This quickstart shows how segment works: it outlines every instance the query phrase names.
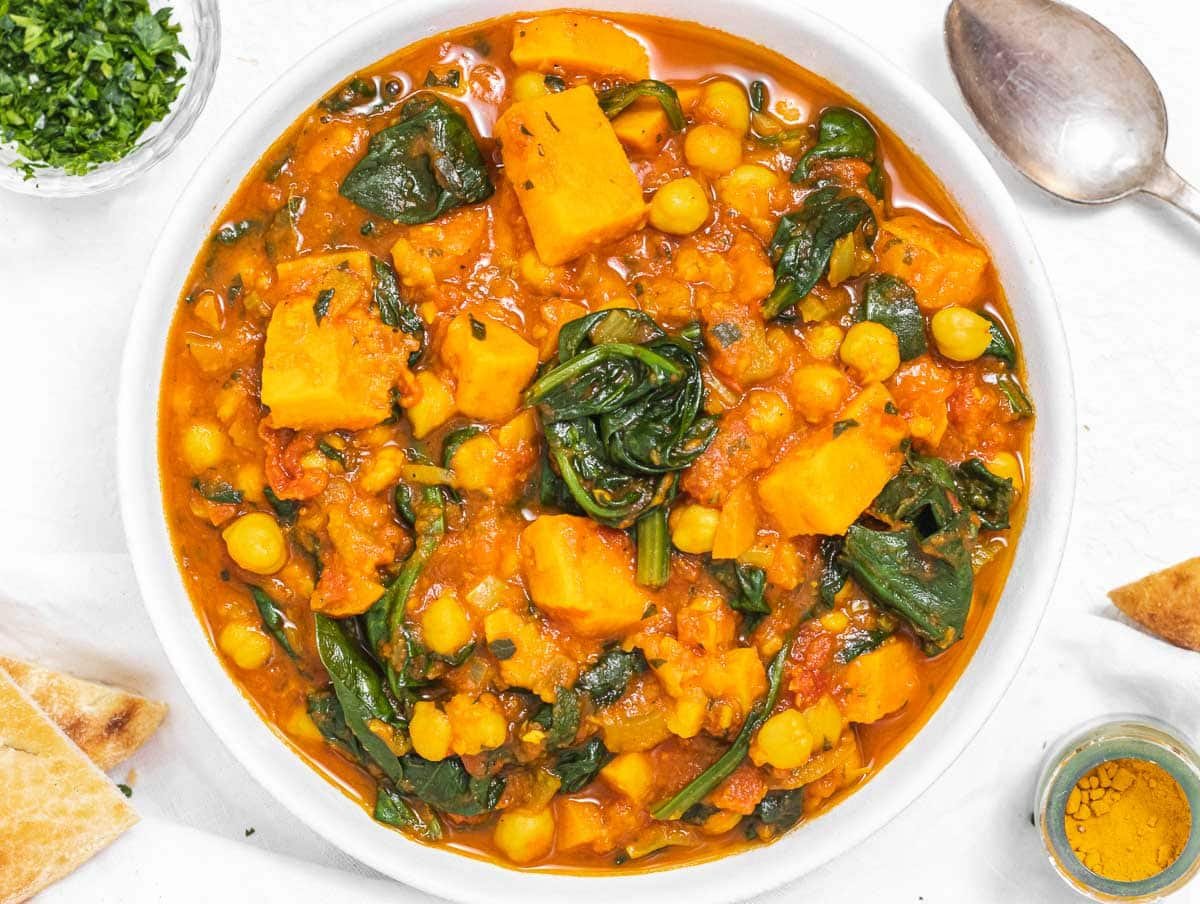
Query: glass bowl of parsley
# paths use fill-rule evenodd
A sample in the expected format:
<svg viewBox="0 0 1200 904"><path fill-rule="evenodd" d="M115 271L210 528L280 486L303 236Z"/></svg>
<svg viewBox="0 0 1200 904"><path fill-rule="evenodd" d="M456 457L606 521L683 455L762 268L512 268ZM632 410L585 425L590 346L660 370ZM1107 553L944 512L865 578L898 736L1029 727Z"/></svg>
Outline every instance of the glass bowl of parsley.
<svg viewBox="0 0 1200 904"><path fill-rule="evenodd" d="M220 44L218 0L175 0L172 6L162 6L162 0L0 0L0 187L27 194L57 198L95 194L125 184L166 157L190 130L207 101L216 73Z"/></svg>

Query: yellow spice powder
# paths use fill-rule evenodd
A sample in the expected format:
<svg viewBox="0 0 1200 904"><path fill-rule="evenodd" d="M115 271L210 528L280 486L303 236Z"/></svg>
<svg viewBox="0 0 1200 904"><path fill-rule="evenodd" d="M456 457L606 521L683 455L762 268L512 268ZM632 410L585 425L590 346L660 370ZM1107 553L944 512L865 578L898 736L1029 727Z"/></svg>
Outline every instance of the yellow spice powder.
<svg viewBox="0 0 1200 904"><path fill-rule="evenodd" d="M1177 782L1157 764L1143 760L1125 758L1102 763L1081 778L1069 796L1066 809L1065 829L1068 840L1077 857L1091 871L1110 880L1128 882L1143 880L1162 872L1178 858L1190 837L1191 811L1188 800Z"/></svg>

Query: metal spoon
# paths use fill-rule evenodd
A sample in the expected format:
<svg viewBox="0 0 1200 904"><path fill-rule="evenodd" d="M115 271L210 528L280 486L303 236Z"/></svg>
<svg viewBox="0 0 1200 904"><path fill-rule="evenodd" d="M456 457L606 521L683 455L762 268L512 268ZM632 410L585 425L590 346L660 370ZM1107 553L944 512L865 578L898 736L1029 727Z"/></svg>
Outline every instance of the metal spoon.
<svg viewBox="0 0 1200 904"><path fill-rule="evenodd" d="M1047 191L1075 203L1098 204L1114 201L1140 191L1159 197L1200 221L1200 192L1182 179L1166 162L1167 112L1156 82L1141 60L1110 30L1077 9L1051 0L952 0L945 18L945 38L951 65L965 99L978 122L1016 169Z"/></svg>

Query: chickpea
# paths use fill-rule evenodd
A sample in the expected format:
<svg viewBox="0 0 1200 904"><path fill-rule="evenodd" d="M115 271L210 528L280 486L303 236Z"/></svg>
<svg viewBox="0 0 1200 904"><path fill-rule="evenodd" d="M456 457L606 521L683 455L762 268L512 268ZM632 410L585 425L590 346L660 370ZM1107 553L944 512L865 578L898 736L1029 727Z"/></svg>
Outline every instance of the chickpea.
<svg viewBox="0 0 1200 904"><path fill-rule="evenodd" d="M804 715L796 709L788 709L771 717L763 724L751 745L750 756L755 765L768 764L779 769L796 769L808 762L813 748L813 737Z"/></svg>
<svg viewBox="0 0 1200 904"><path fill-rule="evenodd" d="M696 504L681 505L672 511L670 517L671 537L675 547L686 553L699 554L711 552L719 520L720 511Z"/></svg>
<svg viewBox="0 0 1200 904"><path fill-rule="evenodd" d="M709 175L719 175L729 172L742 162L742 141L738 134L722 126L711 124L699 124L690 129L686 136L684 146L685 157L689 165L694 167Z"/></svg>
<svg viewBox="0 0 1200 904"><path fill-rule="evenodd" d="M548 807L535 810L509 810L504 812L497 822L493 838L497 848L515 863L526 864L545 856L550 850L554 839L555 827L554 817Z"/></svg>
<svg viewBox="0 0 1200 904"><path fill-rule="evenodd" d="M1012 483L1014 489L1019 492L1023 489L1024 483L1022 465L1015 455L1009 452L1000 452L985 462L985 466L990 472L999 477L1009 479Z"/></svg>
<svg viewBox="0 0 1200 904"><path fill-rule="evenodd" d="M540 73L529 71L525 71L518 74L513 81L511 90L515 101L522 101L546 95L550 93L549 89L546 85L544 76Z"/></svg>
<svg viewBox="0 0 1200 904"><path fill-rule="evenodd" d="M842 362L854 370L859 380L864 383L883 381L890 377L900 365L898 337L887 327L872 321L863 321L852 326L846 335L839 352Z"/></svg>
<svg viewBox="0 0 1200 904"><path fill-rule="evenodd" d="M467 644L472 639L472 631L465 612L453 594L446 593L436 599L426 608L421 617L422 634L425 644L437 654L447 656L454 654Z"/></svg>
<svg viewBox="0 0 1200 904"><path fill-rule="evenodd" d="M814 364L798 367L793 374L791 387L793 400L797 410L806 421L816 424L835 414L845 402L850 390L849 383L844 373L834 365Z"/></svg>
<svg viewBox="0 0 1200 904"><path fill-rule="evenodd" d="M811 355L820 360L829 360L835 357L840 349L845 334L841 327L834 323L828 322L822 322L814 325L810 328L804 337L805 345Z"/></svg>
<svg viewBox="0 0 1200 904"><path fill-rule="evenodd" d="M845 630L849 624L848 616L840 610L833 610L821 616L819 621L823 629L832 634L839 634Z"/></svg>
<svg viewBox="0 0 1200 904"><path fill-rule="evenodd" d="M245 463L238 467L234 482L237 489L241 491L246 499L257 502L264 498L263 489L266 484L265 476L262 466L256 463Z"/></svg>
<svg viewBox="0 0 1200 904"><path fill-rule="evenodd" d="M218 465L225 456L227 445L226 438L217 425L210 422L198 422L191 425L185 430L182 440L182 451L184 460L193 473L198 474Z"/></svg>
<svg viewBox="0 0 1200 904"><path fill-rule="evenodd" d="M663 232L675 235L687 235L699 229L709 217L710 205L706 191L695 178L685 177L670 181L658 189L651 201L649 212L649 222L655 228Z"/></svg>
<svg viewBox="0 0 1200 904"><path fill-rule="evenodd" d="M253 670L262 667L269 660L272 653L272 641L257 627L241 622L231 622L224 627L218 636L218 646L240 669Z"/></svg>
<svg viewBox="0 0 1200 904"><path fill-rule="evenodd" d="M770 193L780 183L780 179L773 171L759 164L742 164L734 168L727 174L721 178L718 184L718 196L727 204L745 215L753 217L766 217L770 211Z"/></svg>
<svg viewBox="0 0 1200 904"><path fill-rule="evenodd" d="M931 329L939 351L945 357L957 362L968 362L979 358L987 349L991 341L991 323L984 317L966 308L958 306L949 306L938 311L931 320Z"/></svg>
<svg viewBox="0 0 1200 904"><path fill-rule="evenodd" d="M457 693L445 704L445 712L451 726L453 738L451 746L454 753L462 755L476 755L485 750L498 748L504 744L508 734L508 724L498 699L493 694L484 694L474 701L469 694Z"/></svg>
<svg viewBox="0 0 1200 904"><path fill-rule="evenodd" d="M430 761L441 761L450 755L452 730L449 718L432 701L418 701L414 706L409 728L413 748L418 755Z"/></svg>
<svg viewBox="0 0 1200 904"><path fill-rule="evenodd" d="M701 119L723 126L740 135L744 135L749 131L750 109L747 93L741 85L726 79L722 79L703 86L696 110L697 116Z"/></svg>
<svg viewBox="0 0 1200 904"><path fill-rule="evenodd" d="M228 553L235 563L245 570L264 575L272 574L280 570L287 561L288 549L284 534L273 517L263 512L254 512L242 516L227 527L222 534Z"/></svg>
<svg viewBox="0 0 1200 904"><path fill-rule="evenodd" d="M747 424L754 432L772 438L779 438L791 431L792 425L792 414L788 406L780 396L767 390L754 390L749 395L747 401Z"/></svg>

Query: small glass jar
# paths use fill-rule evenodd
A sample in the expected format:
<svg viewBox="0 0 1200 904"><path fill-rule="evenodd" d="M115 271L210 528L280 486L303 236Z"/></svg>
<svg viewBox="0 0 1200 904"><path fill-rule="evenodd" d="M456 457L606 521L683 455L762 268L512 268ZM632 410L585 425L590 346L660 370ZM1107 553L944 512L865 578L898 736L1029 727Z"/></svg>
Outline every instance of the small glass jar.
<svg viewBox="0 0 1200 904"><path fill-rule="evenodd" d="M1200 754L1170 726L1152 717L1129 715L1103 718L1087 723L1071 733L1050 750L1042 766L1036 790L1034 806L1037 824L1052 865L1068 884L1083 895L1100 902L1155 902L1185 885L1200 870ZM1179 857L1163 871L1136 883L1110 880L1085 867L1070 845L1065 826L1066 806L1070 793L1080 779L1101 763L1124 758L1144 760L1157 764L1176 781L1189 802L1191 819L1190 834Z"/></svg>
<svg viewBox="0 0 1200 904"><path fill-rule="evenodd" d="M72 175L54 167L36 168L34 177L30 179L12 164L23 160L12 145L0 145L0 188L23 194L52 198L80 197L101 193L125 184L150 169L167 156L189 132L203 109L213 86L220 53L220 20L218 0L151 0L150 6L153 11L165 5L173 8L172 19L181 26L180 39L189 52L190 58L181 90L164 119L150 125L139 138L137 143L123 158L102 164L81 175Z"/></svg>

